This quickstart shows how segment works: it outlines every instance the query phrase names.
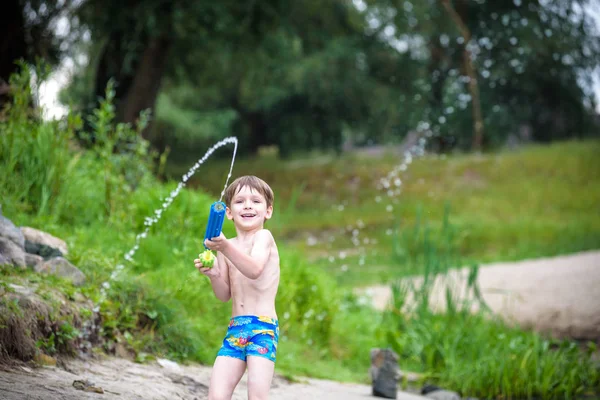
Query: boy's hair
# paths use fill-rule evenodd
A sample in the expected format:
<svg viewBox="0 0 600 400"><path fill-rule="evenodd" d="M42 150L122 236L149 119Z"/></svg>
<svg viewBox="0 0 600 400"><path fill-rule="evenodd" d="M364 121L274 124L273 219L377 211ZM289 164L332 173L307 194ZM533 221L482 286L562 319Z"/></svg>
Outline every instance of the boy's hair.
<svg viewBox="0 0 600 400"><path fill-rule="evenodd" d="M231 201L235 194L239 192L244 186L248 186L249 188L258 192L265 198L267 207L272 206L274 201L274 193L267 183L258 177L250 175L242 176L233 181L226 189L224 195L224 200L227 207L230 207Z"/></svg>

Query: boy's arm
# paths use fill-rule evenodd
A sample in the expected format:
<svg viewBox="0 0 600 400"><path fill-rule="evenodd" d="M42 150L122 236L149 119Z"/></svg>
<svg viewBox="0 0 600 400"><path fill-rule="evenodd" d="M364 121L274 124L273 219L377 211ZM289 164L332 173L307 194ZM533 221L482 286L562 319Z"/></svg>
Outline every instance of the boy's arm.
<svg viewBox="0 0 600 400"><path fill-rule="evenodd" d="M227 302L231 298L230 283L229 279L228 266L222 254L218 251L216 263L219 272L218 276L209 276L214 293L217 298L223 302Z"/></svg>
<svg viewBox="0 0 600 400"><path fill-rule="evenodd" d="M246 254L238 249L237 247L226 240L222 240L221 237L215 238L208 242L210 248L214 248L221 252L242 274L250 279L257 279L262 274L269 257L273 241L273 237L269 230L264 229L256 233L250 255Z"/></svg>
<svg viewBox="0 0 600 400"><path fill-rule="evenodd" d="M221 253L218 253L214 264L212 267L204 267L200 259L195 259L194 261L196 268L210 279L212 289L216 297L223 302L227 302L231 297L230 283L229 276L229 271L227 263L224 257Z"/></svg>

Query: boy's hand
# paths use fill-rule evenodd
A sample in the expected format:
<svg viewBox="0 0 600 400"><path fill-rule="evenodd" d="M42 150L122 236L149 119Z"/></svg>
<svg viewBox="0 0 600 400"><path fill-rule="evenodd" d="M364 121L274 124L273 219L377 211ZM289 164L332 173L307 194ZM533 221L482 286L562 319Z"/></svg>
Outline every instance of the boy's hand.
<svg viewBox="0 0 600 400"><path fill-rule="evenodd" d="M216 278L220 276L220 272L219 272L218 268L212 268L204 267L200 259L195 259L194 262L195 267L202 273L207 276L211 278Z"/></svg>
<svg viewBox="0 0 600 400"><path fill-rule="evenodd" d="M223 252L228 247L229 243L227 239L221 231L220 236L205 240L205 245L211 250L217 250L215 251Z"/></svg>

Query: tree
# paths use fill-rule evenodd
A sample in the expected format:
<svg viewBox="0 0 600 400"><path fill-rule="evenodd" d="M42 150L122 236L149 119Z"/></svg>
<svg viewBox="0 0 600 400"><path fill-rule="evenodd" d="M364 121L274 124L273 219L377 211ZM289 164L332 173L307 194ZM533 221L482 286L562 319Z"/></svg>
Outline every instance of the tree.
<svg viewBox="0 0 600 400"><path fill-rule="evenodd" d="M218 42L247 40L249 42L263 34L270 23L277 18L278 2L258 1L249 3L247 7L240 7L238 2L230 1L215 2L207 1L179 1L157 0L148 1L132 0L121 1L111 0L87 0L78 12L82 22L82 28L90 30L93 40L102 42L97 59L93 91L96 97L102 94L109 80L113 79L117 83L115 100L118 121L133 123L141 111L148 108L153 110L164 77L187 65L185 55L207 40ZM201 69L203 65L194 65L193 70Z"/></svg>
<svg viewBox="0 0 600 400"><path fill-rule="evenodd" d="M436 100L431 104L443 112L439 115L433 109L431 123L439 129L441 137L456 137L458 146L478 148L480 141L488 145L499 144L508 134L529 128L533 139L543 140L576 136L594 131L593 120L593 95L584 89L587 85L581 81L589 80L593 69L600 60L600 42L591 17L584 12L585 0L547 1L542 4L535 0L500 2L482 0L466 2L462 0L428 0L426 8L422 2L410 12L399 13L394 23L410 25L413 34L428 39L431 91ZM440 17L440 6L445 7L446 23ZM487 126L486 135L481 139L483 126ZM406 24L407 18L415 18L412 24ZM394 7L399 7L407 2L397 2ZM465 112L471 109L469 122Z"/></svg>
<svg viewBox="0 0 600 400"><path fill-rule="evenodd" d="M192 83L195 89L186 91L189 95L179 100L178 106L210 111L232 110L236 116L231 129L243 140L242 148L253 153L260 145L277 144L283 153L314 148L340 149L344 135L353 137L357 141L387 141L398 126L410 126L415 114L401 104L400 96L411 97L416 91L418 62L379 38L377 33L366 30L367 22L362 12L346 1L321 2L317 1L294 2L286 20L257 46L251 49L212 42L197 46L194 52L188 54L192 65L198 65L202 59L211 58L212 65L199 71L182 73L165 92L175 98L181 87Z"/></svg>
<svg viewBox="0 0 600 400"><path fill-rule="evenodd" d="M139 0L113 1L88 0L79 14L84 27L92 31L95 92L101 93L109 78L117 80L117 109L121 120L131 122L141 109L160 103L155 126L145 134L158 147L177 146L184 149L197 140L211 140L235 133L242 142L241 149L252 152L264 145L277 144L284 153L296 149L339 148L342 141L349 138L360 144L397 142L418 125L430 127L438 135L432 142L441 149L455 146L477 149L502 144L508 135L529 126L535 139L542 140L569 136L590 130L593 101L578 83L599 60L600 44L587 16L577 11L584 0L546 1L543 6L536 1L495 2L487 0L428 0L416 3L407 0L253 1L240 8L239 2L177 1L153 0L142 4Z"/></svg>

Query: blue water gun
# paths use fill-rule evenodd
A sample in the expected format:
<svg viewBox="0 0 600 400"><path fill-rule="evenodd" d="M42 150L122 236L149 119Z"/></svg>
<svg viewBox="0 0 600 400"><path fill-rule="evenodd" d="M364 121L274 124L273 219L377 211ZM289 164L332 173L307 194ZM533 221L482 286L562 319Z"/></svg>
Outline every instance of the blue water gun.
<svg viewBox="0 0 600 400"><path fill-rule="evenodd" d="M205 248L208 249L204 243L207 239L211 239L220 235L222 228L225 216L226 207L225 203L221 201L217 201L212 204L210 208L209 217L205 235L203 243Z"/></svg>

